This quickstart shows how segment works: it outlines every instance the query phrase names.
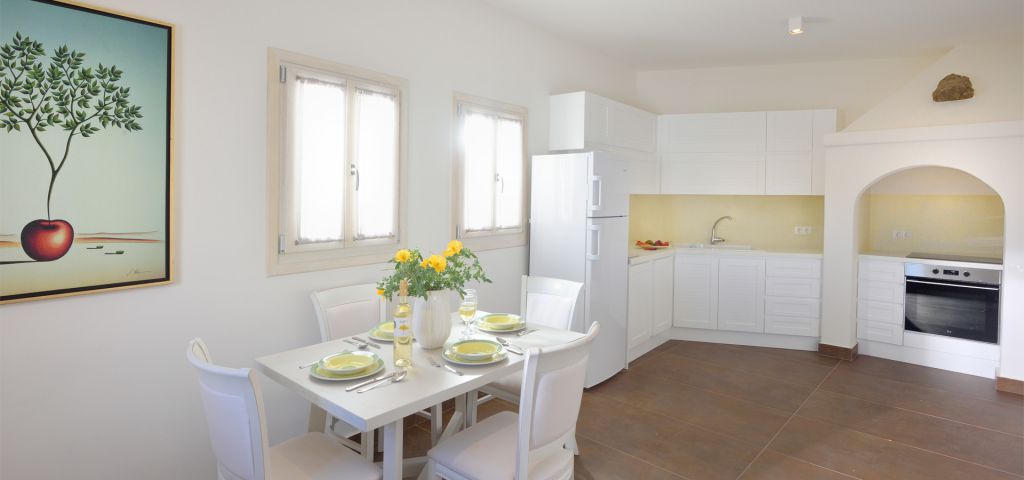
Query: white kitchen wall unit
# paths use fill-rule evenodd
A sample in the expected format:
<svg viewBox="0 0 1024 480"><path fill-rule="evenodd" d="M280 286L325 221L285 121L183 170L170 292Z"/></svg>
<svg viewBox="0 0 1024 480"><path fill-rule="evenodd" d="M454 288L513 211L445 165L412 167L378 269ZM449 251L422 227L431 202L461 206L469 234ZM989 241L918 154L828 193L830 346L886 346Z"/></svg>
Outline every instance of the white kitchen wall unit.
<svg viewBox="0 0 1024 480"><path fill-rule="evenodd" d="M718 329L718 292L719 288L718 271L718 257L710 255L706 256L690 255L676 255L674 269L674 285L673 326L680 327L710 329Z"/></svg>
<svg viewBox="0 0 1024 480"><path fill-rule="evenodd" d="M765 316L765 333L817 337L819 331L821 303L821 261L817 259L789 259L769 258L766 263Z"/></svg>
<svg viewBox="0 0 1024 480"><path fill-rule="evenodd" d="M630 193L643 194L658 194L657 125L657 115L589 92L581 91L551 96L549 109L549 150L554 151L603 150L618 154L630 161Z"/></svg>
<svg viewBox="0 0 1024 480"><path fill-rule="evenodd" d="M824 191L824 135L835 132L836 110L816 110L662 115L658 117L658 152L661 165L660 186L662 194L717 194L822 195Z"/></svg>
<svg viewBox="0 0 1024 480"><path fill-rule="evenodd" d="M750 332L764 332L764 322L765 260L761 258L720 258L718 265L718 315L717 324L719 330Z"/></svg>
<svg viewBox="0 0 1024 480"><path fill-rule="evenodd" d="M858 338L897 345L902 345L904 337L904 263L901 259L883 260L860 258L859 263L857 306Z"/></svg>
<svg viewBox="0 0 1024 480"><path fill-rule="evenodd" d="M628 271L628 356L629 362L649 351L666 340L660 336L672 326L673 303L674 263L672 252L663 253L631 259Z"/></svg>

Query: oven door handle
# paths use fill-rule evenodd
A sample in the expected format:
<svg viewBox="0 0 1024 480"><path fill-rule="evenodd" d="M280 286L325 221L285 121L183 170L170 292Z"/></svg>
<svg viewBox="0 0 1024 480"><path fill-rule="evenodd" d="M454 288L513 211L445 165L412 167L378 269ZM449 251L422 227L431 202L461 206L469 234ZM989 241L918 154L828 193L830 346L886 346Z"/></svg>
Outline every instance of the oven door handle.
<svg viewBox="0 0 1024 480"><path fill-rule="evenodd" d="M926 284L931 285L944 286L960 288L977 289L982 290L997 291L1001 290L997 287L992 287L978 286L955 284L936 282L922 281L918 280L906 279L907 284L908 283Z"/></svg>

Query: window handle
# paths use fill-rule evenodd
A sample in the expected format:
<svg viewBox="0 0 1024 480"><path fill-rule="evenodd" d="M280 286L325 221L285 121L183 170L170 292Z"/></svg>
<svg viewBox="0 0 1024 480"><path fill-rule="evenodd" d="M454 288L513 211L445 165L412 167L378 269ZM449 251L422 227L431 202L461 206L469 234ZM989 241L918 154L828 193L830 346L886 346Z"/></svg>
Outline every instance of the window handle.
<svg viewBox="0 0 1024 480"><path fill-rule="evenodd" d="M504 179L502 175L496 172L495 177L495 181L500 184L499 192L504 193L505 184Z"/></svg>
<svg viewBox="0 0 1024 480"><path fill-rule="evenodd" d="M350 175L355 177L355 190L358 191L360 187L360 179L359 170L354 163L350 165Z"/></svg>

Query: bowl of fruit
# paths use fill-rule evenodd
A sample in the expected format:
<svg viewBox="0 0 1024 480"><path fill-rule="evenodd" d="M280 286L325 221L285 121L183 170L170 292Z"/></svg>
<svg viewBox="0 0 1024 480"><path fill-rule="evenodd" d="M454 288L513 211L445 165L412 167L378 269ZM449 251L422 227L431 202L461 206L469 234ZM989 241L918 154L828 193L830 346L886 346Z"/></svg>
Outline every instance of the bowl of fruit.
<svg viewBox="0 0 1024 480"><path fill-rule="evenodd" d="M635 245L639 248L646 250L657 250L661 249L670 248L671 246L669 241L655 240L647 240L645 241L637 240Z"/></svg>

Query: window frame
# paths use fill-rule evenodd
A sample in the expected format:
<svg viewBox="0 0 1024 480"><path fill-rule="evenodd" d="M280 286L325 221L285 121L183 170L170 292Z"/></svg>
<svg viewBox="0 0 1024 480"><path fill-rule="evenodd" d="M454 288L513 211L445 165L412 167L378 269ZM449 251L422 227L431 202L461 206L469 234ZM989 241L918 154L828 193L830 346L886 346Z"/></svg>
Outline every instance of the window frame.
<svg viewBox="0 0 1024 480"><path fill-rule="evenodd" d="M405 247L407 239L407 192L408 82L401 78L278 49L268 48L267 76L267 218L266 241L268 276L387 262L396 249ZM294 209L291 190L284 182L291 181L292 169L288 152L290 136L288 130L288 84L282 80L294 78L297 72L307 73L316 78L344 79L346 88L346 140L345 144L347 163L344 168L344 238L340 241L317 242L286 248L287 239L295 240L285 232L294 230L294 225L285 224L296 219L295 215L288 217L286 209ZM395 235L391 237L360 239L356 237L355 200L356 189L350 171L355 159L355 122L351 121L357 102L353 93L357 88L392 93L397 97L397 162L395 176Z"/></svg>
<svg viewBox="0 0 1024 480"><path fill-rule="evenodd" d="M452 185L452 210L451 235L474 250L479 251L523 246L527 245L529 226L529 188L530 182L529 171L528 134L528 108L464 93L455 93L453 97L453 152ZM522 154L520 227L512 229L500 229L495 226L491 231L476 231L466 232L463 227L463 180L465 156L464 147L460 138L462 127L462 113L463 109L517 120L522 124ZM493 220L497 220L495 211Z"/></svg>

